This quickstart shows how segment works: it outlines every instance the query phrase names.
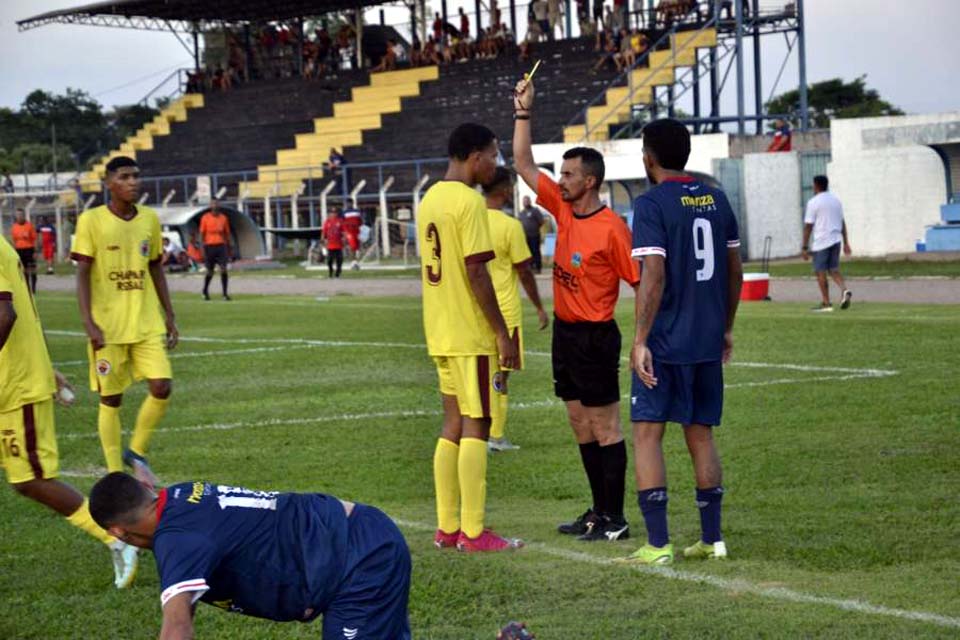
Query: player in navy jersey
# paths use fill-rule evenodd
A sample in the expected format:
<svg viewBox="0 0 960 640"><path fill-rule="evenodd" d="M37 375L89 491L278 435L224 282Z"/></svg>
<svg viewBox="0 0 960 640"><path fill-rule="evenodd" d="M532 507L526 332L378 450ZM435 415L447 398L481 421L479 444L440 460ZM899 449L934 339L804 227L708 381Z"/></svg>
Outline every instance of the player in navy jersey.
<svg viewBox="0 0 960 640"><path fill-rule="evenodd" d="M631 355L633 374L631 408L638 501L647 528L648 542L625 560L645 564L669 564L673 559L666 518L667 492L662 443L666 421L681 423L694 467L703 538L683 551L686 557L723 558L728 554L721 533L722 471L711 428L720 424L723 400L722 364L729 360L732 350L732 330L743 280L737 220L724 193L683 172L690 152L690 136L686 127L676 120L664 119L649 123L643 130L643 160L650 183L655 186L634 201L632 256L643 260L643 274L636 306L637 329Z"/></svg>
<svg viewBox="0 0 960 640"><path fill-rule="evenodd" d="M384 513L370 506L348 502L327 495L269 492L201 482L175 484L155 494L127 473L114 472L101 479L91 490L90 509L95 522L126 543L153 550L161 579L163 619L160 640L192 637L194 605L199 600L228 611L278 621L310 621L323 614L323 639L409 639L408 603L411 566L410 552L398 528Z"/></svg>

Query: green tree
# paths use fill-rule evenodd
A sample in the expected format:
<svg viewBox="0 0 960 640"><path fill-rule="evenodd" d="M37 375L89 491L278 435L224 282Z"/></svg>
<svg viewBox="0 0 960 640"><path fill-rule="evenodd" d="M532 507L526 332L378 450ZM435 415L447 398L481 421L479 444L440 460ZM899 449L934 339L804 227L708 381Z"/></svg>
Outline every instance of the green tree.
<svg viewBox="0 0 960 640"><path fill-rule="evenodd" d="M844 82L840 77L812 84L808 89L808 110L811 126L818 128L827 128L831 119L881 116L890 115L903 115L903 111L882 99L876 90L866 88L866 74L850 82ZM786 114L797 114L799 110L799 90L791 90L780 95L766 103L767 113Z"/></svg>
<svg viewBox="0 0 960 640"><path fill-rule="evenodd" d="M26 143L15 146L10 150L0 149L0 170L15 173L44 173L53 171L53 149L51 145L43 143ZM73 171L78 169L77 160L68 147L57 144L57 171Z"/></svg>

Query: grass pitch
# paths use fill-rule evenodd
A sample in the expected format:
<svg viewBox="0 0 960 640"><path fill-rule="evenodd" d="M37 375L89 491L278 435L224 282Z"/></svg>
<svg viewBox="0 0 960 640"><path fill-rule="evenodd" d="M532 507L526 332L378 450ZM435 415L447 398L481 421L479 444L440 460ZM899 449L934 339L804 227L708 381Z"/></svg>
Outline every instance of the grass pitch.
<svg viewBox="0 0 960 640"><path fill-rule="evenodd" d="M184 341L174 354L174 392L169 413L153 439L149 458L165 482L204 479L259 488L324 492L378 506L401 521L415 560L410 615L415 639L491 639L508 620L525 620L538 638L955 637L960 633L960 541L960 464L960 400L956 375L960 306L877 305L857 301L851 311L810 315L805 305L753 303L742 306L736 332L735 365L728 367L724 424L717 433L725 468L725 532L732 558L724 563L677 562L670 570L639 571L607 563L632 551L644 534L630 475L627 504L634 538L626 542L585 544L554 534L555 524L578 514L587 506L587 487L562 406L552 397L548 332L536 332L531 308L526 309L527 370L511 378L511 411L506 434L523 449L491 456L488 474L488 522L505 534L524 537L530 545L519 552L479 557L436 551L431 544L434 510L431 460L441 409L433 367L423 347L419 299L238 297L233 303L201 302L197 296L174 296ZM152 556L144 555L134 589L116 592L107 551L47 510L8 491L0 492L0 638L156 638L160 624L159 589ZM103 468L96 428L96 397L86 390L85 346L73 296L41 292L39 303L53 358L78 386L77 405L57 413L63 478L86 492ZM671 533L676 547L690 543L700 534L690 465L677 425L667 435ZM262 622L199 605L197 638L319 638L320 626ZM145 388L129 391L123 409L124 425L130 428ZM626 344L632 339L632 300L623 300L618 316ZM622 371L622 393L629 391L626 369Z"/></svg>

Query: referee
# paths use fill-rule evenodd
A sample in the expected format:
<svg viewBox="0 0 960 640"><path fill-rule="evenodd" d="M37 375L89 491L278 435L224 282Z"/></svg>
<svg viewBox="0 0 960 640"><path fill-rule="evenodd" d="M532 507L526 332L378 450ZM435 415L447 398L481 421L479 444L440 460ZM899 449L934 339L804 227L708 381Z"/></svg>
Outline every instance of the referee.
<svg viewBox="0 0 960 640"><path fill-rule="evenodd" d="M227 268L230 252L230 243L231 231L228 217L220 210L218 200L212 198L208 212L202 216L199 228L203 244L206 272L203 289L203 299L209 301L209 286L213 276L215 266L219 266L223 300L231 300L228 294L228 277Z"/></svg>
<svg viewBox="0 0 960 640"><path fill-rule="evenodd" d="M627 453L620 423L619 398L619 372L621 337L614 315L622 279L637 291L640 279L637 264L631 257L631 233L620 217L601 202L598 193L604 177L604 157L594 149L577 147L564 152L558 184L540 172L534 161L531 146L531 111L534 99L533 83L523 80L517 84L514 98L515 122L513 149L516 171L537 195L537 202L556 217L558 232L553 269L554 319L552 358L555 393L566 403L569 420L575 436L592 493L593 505L573 522L560 524L557 531L586 540L621 540L630 536L623 510Z"/></svg>

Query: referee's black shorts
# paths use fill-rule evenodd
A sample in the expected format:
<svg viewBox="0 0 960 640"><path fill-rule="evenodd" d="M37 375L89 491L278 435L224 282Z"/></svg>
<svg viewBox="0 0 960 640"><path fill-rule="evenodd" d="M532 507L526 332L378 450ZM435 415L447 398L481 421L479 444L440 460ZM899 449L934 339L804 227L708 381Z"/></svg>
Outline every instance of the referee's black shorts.
<svg viewBox="0 0 960 640"><path fill-rule="evenodd" d="M621 335L615 321L597 322L577 322L571 323L555 318L553 328L552 359L555 394L565 401L579 400L584 406L595 407L605 406L620 401L619 372L621 345Z"/></svg>
<svg viewBox="0 0 960 640"><path fill-rule="evenodd" d="M227 248L225 244L216 244L212 245L204 245L204 256L205 266L207 270L212 270L215 265L219 265L222 269L226 269L228 260L227 253Z"/></svg>
<svg viewBox="0 0 960 640"><path fill-rule="evenodd" d="M32 268L36 266L35 249L33 248L23 248L21 249L16 249L16 251L24 268L27 269Z"/></svg>

